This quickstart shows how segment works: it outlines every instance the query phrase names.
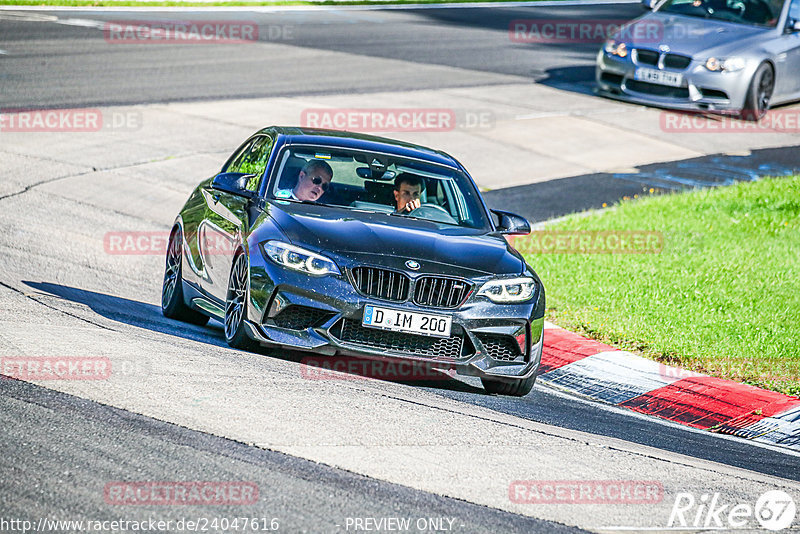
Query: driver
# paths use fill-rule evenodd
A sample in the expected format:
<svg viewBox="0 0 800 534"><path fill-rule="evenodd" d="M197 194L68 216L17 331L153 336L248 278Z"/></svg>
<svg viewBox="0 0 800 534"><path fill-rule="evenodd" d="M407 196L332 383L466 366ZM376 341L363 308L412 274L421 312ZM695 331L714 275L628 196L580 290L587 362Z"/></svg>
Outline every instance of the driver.
<svg viewBox="0 0 800 534"><path fill-rule="evenodd" d="M299 173L296 185L291 190L287 189L278 190L275 194L275 198L287 198L304 201L317 201L323 194L329 190L333 175L333 171L329 164L325 161L317 159L312 159L305 164Z"/></svg>
<svg viewBox="0 0 800 534"><path fill-rule="evenodd" d="M420 207L421 203L420 198L424 183L422 177L409 173L401 173L395 178L394 185L395 213L408 213Z"/></svg>

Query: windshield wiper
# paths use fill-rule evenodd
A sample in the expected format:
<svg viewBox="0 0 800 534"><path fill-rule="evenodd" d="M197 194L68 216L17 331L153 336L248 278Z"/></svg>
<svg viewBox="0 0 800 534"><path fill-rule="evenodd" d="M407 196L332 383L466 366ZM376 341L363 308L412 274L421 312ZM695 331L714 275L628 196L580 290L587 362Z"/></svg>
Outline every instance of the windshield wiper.
<svg viewBox="0 0 800 534"><path fill-rule="evenodd" d="M268 199L275 201L286 201L294 203L304 204L309 205L314 205L334 208L351 210L348 206L336 204L324 203L317 201L306 200L302 200L290 198L273 198Z"/></svg>
<svg viewBox="0 0 800 534"><path fill-rule="evenodd" d="M398 212L393 212L389 215L395 216L402 217L410 219L419 220L430 222L436 224L442 224L450 226L463 227L459 222L452 223L448 222L429 218L413 216L405 214Z"/></svg>

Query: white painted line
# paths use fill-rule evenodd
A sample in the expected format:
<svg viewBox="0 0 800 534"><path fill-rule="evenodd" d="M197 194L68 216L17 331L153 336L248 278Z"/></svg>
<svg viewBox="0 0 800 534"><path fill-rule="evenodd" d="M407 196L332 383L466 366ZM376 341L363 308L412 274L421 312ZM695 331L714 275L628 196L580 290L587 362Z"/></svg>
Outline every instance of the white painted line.
<svg viewBox="0 0 800 534"><path fill-rule="evenodd" d="M0 55L7 55L8 53L7 51L3 50L0 49Z"/></svg>
<svg viewBox="0 0 800 534"><path fill-rule="evenodd" d="M0 20L22 21L35 22L51 22L58 19L57 17L50 15L45 15L34 13L16 13L3 9L3 6L0 6Z"/></svg>
<svg viewBox="0 0 800 534"><path fill-rule="evenodd" d="M106 24L105 22L101 21L87 19L71 18L65 19L59 19L53 22L64 25L74 26L95 28L104 29Z"/></svg>
<svg viewBox="0 0 800 534"><path fill-rule="evenodd" d="M400 4L378 5L293 5L283 6L279 5L271 6L212 6L206 7L190 6L182 7L178 6L162 7L134 6L24 6L6 5L0 6L0 11L83 11L100 12L141 11L166 12L171 11L242 12L324 11L347 10L359 11L382 10L460 9L479 8L555 7L564 6L610 5L639 3L639 0L545 0L541 1L503 2L452 3L434 4Z"/></svg>

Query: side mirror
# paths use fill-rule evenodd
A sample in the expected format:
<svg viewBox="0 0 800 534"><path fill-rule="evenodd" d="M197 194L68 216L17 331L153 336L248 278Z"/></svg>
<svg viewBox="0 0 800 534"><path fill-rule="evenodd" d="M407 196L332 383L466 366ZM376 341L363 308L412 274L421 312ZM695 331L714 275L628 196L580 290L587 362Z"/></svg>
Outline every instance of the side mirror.
<svg viewBox="0 0 800 534"><path fill-rule="evenodd" d="M247 198L252 198L258 194L247 189L247 182L255 175L243 173L221 173L214 178L211 185L213 189L224 192Z"/></svg>
<svg viewBox="0 0 800 534"><path fill-rule="evenodd" d="M531 229L530 225L526 219L518 215L504 211L491 209L491 212L498 216L497 230L502 234L513 235L526 235L530 233Z"/></svg>
<svg viewBox="0 0 800 534"><path fill-rule="evenodd" d="M643 9L648 10L652 10L658 2L658 0L641 0L641 5Z"/></svg>
<svg viewBox="0 0 800 534"><path fill-rule="evenodd" d="M791 33L800 32L800 20L798 20L790 19L788 26L788 30L790 34Z"/></svg>

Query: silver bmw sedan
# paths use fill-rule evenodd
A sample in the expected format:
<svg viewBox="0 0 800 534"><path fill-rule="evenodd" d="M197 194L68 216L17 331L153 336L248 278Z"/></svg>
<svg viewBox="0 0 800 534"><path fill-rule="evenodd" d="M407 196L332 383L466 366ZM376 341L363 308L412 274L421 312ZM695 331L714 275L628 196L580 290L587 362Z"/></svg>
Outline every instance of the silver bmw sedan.
<svg viewBox="0 0 800 534"><path fill-rule="evenodd" d="M731 114L750 120L760 120L770 107L800 99L800 0L643 0L643 4L652 11L621 27L603 46L597 56L596 73L597 93L627 101L672 109Z"/></svg>

